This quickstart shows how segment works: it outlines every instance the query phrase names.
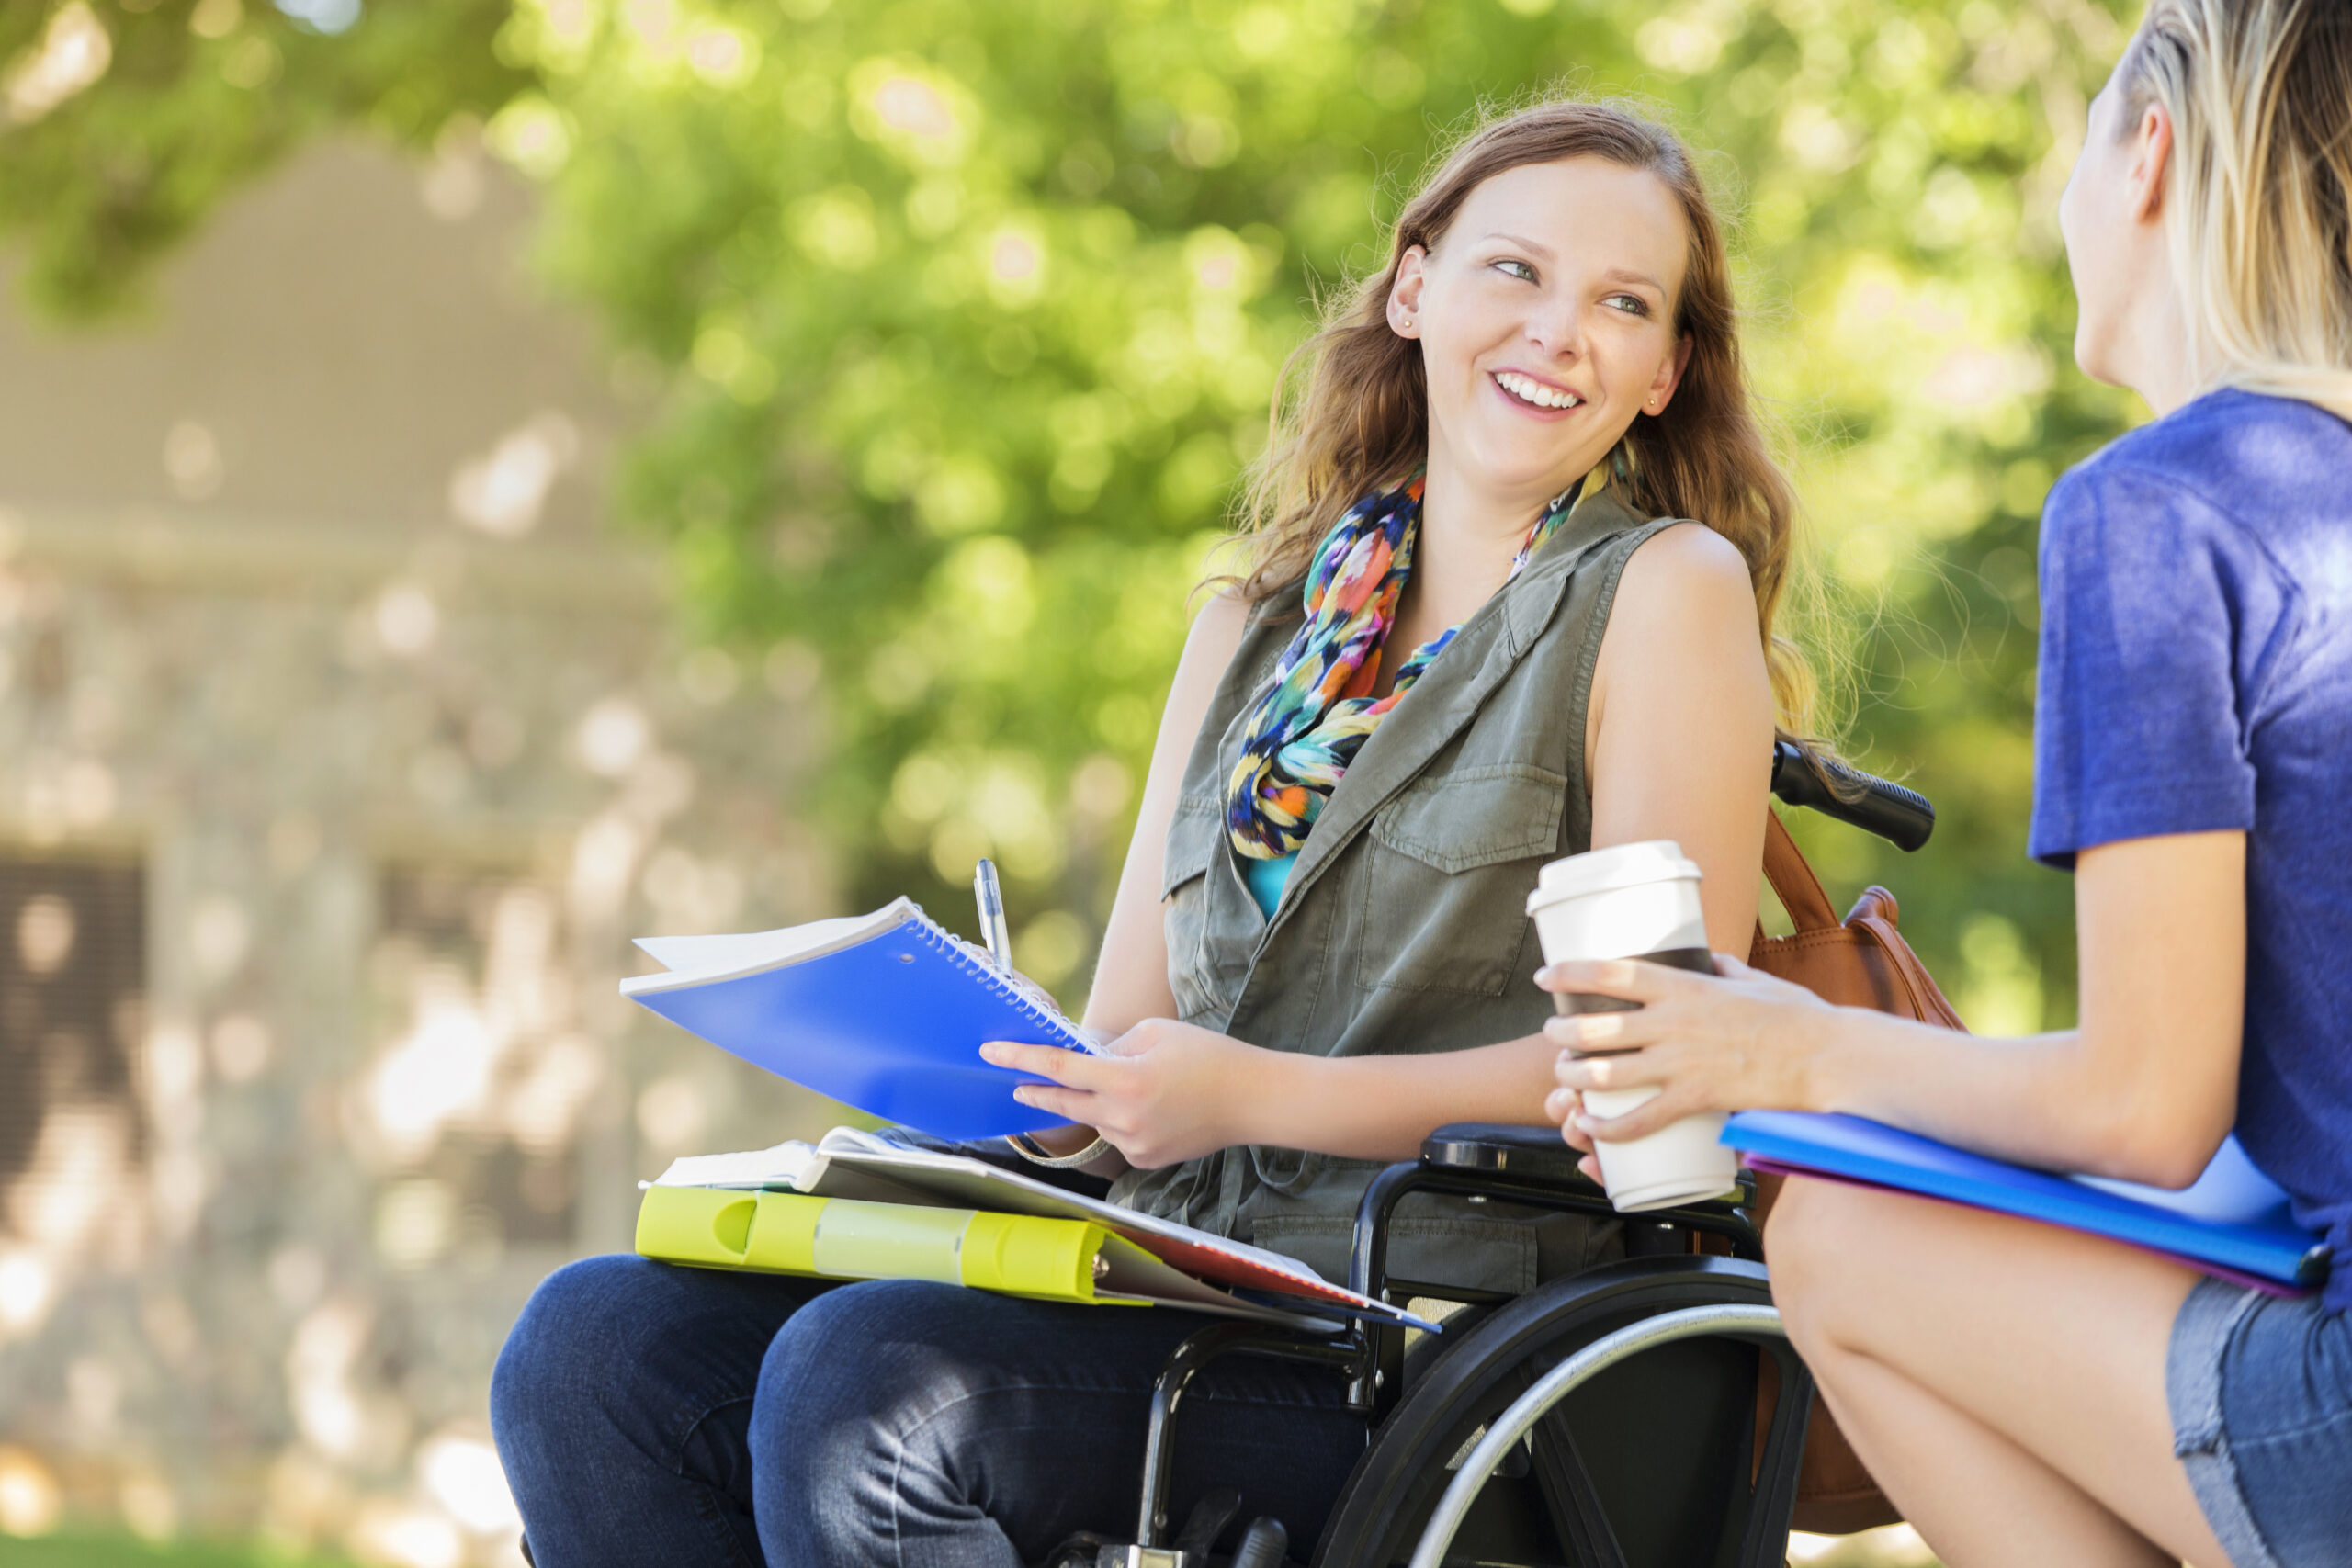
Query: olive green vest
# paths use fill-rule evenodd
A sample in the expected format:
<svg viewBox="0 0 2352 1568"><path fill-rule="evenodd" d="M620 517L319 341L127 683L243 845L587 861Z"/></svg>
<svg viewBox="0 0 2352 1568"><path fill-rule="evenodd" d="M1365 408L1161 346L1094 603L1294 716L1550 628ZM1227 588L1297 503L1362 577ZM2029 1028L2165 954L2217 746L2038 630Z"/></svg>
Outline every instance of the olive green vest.
<svg viewBox="0 0 2352 1568"><path fill-rule="evenodd" d="M1553 1008L1531 979L1542 958L1524 904L1545 862L1590 848L1584 743L1590 683L1617 583L1632 550L1671 520L1645 523L1606 489L1583 500L1520 574L1476 612L1369 739L1317 819L1271 920L1247 890L1223 826L1225 790L1242 745L1246 716L1298 625L1287 595L1255 604L1191 751L1167 843L1163 896L1170 983L1182 1020L1269 1049L1329 1055L1458 1051L1535 1033ZM1270 1146L1241 1146L1119 1179L1116 1201L1297 1258L1333 1280L1344 1279L1354 1210L1378 1164ZM1516 1292L1599 1260L1615 1248L1617 1226L1494 1203L1417 1194L1401 1207L1390 1244L1396 1275Z"/></svg>

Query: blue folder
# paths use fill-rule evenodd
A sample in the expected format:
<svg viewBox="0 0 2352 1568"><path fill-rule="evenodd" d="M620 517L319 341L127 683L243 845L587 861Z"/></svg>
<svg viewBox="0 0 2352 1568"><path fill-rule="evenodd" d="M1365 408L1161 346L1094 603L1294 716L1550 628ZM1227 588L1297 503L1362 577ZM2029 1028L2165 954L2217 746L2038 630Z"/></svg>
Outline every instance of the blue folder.
<svg viewBox="0 0 2352 1568"><path fill-rule="evenodd" d="M2285 1193L2253 1166L2234 1139L2228 1140L2197 1183L2176 1191L2094 1178L2067 1176L2011 1165L1866 1119L1840 1114L1747 1111L1729 1117L1722 1138L1758 1168L1824 1176L1941 1199L2075 1228L2169 1255L2203 1270L2281 1293L2316 1289L2328 1275L2328 1251L2318 1236L2293 1223Z"/></svg>
<svg viewBox="0 0 2352 1568"><path fill-rule="evenodd" d="M878 1117L952 1141L1067 1125L1063 1119L1012 1100L1015 1086L1044 1081L981 1061L977 1047L992 1040L1091 1049L1075 1026L1046 998L1016 980L902 898L871 915L742 936L640 939L639 943L672 971L622 981L622 993L705 1040L786 1079Z"/></svg>

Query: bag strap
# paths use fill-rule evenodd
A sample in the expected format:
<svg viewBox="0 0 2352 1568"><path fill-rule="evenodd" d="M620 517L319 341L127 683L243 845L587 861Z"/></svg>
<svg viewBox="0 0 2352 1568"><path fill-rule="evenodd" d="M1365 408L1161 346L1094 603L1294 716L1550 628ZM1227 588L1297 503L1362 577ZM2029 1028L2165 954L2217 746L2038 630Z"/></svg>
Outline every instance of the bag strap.
<svg viewBox="0 0 2352 1568"><path fill-rule="evenodd" d="M1769 809L1763 860L1764 875L1792 921L1795 931L1836 930L1841 924L1822 885L1800 852L1778 813Z"/></svg>

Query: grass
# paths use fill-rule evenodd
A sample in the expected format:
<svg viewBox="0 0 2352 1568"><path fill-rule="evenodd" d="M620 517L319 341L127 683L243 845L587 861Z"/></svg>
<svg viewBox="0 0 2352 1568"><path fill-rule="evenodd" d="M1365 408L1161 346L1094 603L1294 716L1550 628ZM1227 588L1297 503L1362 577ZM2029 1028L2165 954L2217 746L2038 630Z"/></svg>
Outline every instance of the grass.
<svg viewBox="0 0 2352 1568"><path fill-rule="evenodd" d="M0 1535L0 1568L348 1568L340 1561L289 1554L277 1548L256 1542L191 1540L155 1544L127 1535L84 1534L76 1532L26 1539Z"/></svg>
<svg viewBox="0 0 2352 1568"><path fill-rule="evenodd" d="M1895 1526L1843 1538L1795 1535L1790 1542L1789 1560L1795 1568L1937 1568L1936 1560L1908 1526Z"/></svg>

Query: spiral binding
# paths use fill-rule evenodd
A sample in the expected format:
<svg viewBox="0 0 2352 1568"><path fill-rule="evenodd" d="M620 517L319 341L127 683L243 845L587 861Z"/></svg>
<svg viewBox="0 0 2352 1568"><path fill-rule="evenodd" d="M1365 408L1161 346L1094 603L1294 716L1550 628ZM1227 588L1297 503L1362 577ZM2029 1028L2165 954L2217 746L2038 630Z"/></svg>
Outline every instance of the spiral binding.
<svg viewBox="0 0 2352 1568"><path fill-rule="evenodd" d="M976 955L976 949L933 920L922 908L909 900L909 913L901 925L913 927L925 942L979 980L1060 1044L1083 1051L1090 1049L1074 1024L1056 1008L1049 1011L1040 1006L991 961Z"/></svg>

